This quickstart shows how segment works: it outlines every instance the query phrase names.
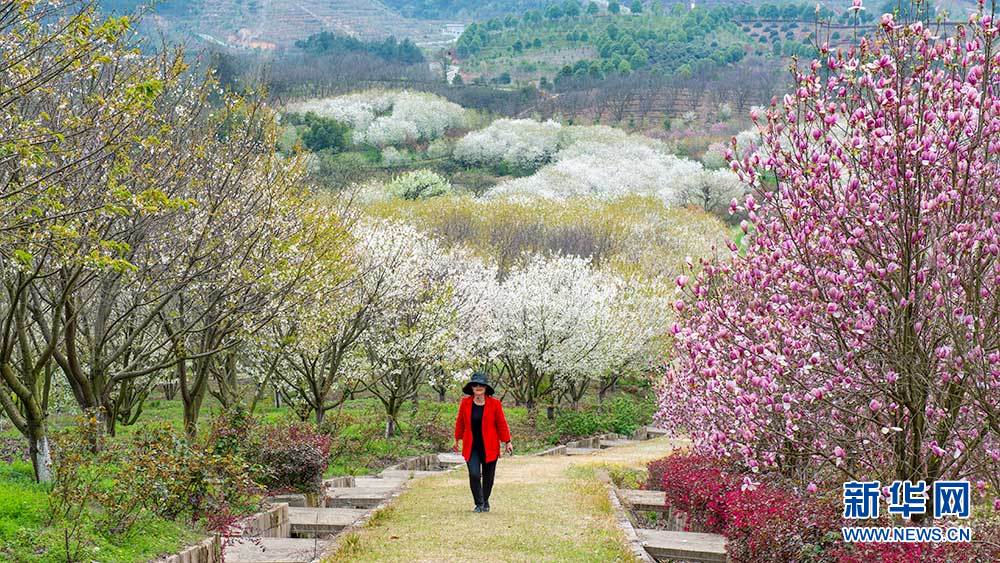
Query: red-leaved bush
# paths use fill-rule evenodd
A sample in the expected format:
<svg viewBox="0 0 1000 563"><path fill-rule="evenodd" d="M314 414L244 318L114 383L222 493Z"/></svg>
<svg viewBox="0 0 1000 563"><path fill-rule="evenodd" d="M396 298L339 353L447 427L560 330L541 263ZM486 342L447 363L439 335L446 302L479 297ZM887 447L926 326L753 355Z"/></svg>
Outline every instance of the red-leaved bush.
<svg viewBox="0 0 1000 563"><path fill-rule="evenodd" d="M694 455L675 455L651 462L648 466L648 476L646 488L666 491L667 505L684 513L689 517L689 525L696 525L699 531L721 533L728 519L723 501L727 492L739 488L739 482L736 477L723 469L718 462L708 456Z"/></svg>
<svg viewBox="0 0 1000 563"><path fill-rule="evenodd" d="M329 463L331 441L330 437L317 431L309 423L300 423L285 425L266 425L261 427L260 448L255 460L260 470L257 480L271 491L291 491L309 493L318 493L322 487L322 476Z"/></svg>
<svg viewBox="0 0 1000 563"><path fill-rule="evenodd" d="M927 544L844 544L841 539L841 526L860 524L842 520L839 504L832 499L801 495L777 485L751 482L744 476L708 456L683 454L656 460L648 464L648 478L645 488L665 491L667 506L686 516L686 529L723 534L727 539L727 552L734 562L779 561L804 561L858 563L869 561L900 562L924 561L929 562L1000 561L1000 522L995 520L975 521L973 532L974 543ZM892 525L887 519L877 525ZM754 474L755 481L764 478Z"/></svg>

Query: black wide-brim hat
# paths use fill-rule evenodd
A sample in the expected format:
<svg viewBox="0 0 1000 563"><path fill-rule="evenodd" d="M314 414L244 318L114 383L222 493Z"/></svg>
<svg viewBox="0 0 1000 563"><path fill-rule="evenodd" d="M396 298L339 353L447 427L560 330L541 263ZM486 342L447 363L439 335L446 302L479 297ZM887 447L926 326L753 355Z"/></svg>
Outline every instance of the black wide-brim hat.
<svg viewBox="0 0 1000 563"><path fill-rule="evenodd" d="M474 384L480 384L486 386L486 394L492 396L494 393L494 389L489 383L485 374L478 372L472 374L469 382L462 388L464 394L473 395L472 386Z"/></svg>

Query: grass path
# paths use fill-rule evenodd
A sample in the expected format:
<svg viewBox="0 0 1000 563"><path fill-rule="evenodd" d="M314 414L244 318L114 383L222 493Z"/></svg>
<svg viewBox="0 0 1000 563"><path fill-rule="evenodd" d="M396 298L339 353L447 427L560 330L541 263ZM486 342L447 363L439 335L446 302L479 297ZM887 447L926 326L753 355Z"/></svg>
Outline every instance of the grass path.
<svg viewBox="0 0 1000 563"><path fill-rule="evenodd" d="M324 561L511 561L630 561L634 560L615 521L605 487L590 469L596 465L607 464L640 467L647 461L666 455L678 442L660 438L580 456L518 456L500 459L491 500L491 513L474 514L466 469L418 480L390 507L375 515L364 529L342 536L336 552Z"/></svg>

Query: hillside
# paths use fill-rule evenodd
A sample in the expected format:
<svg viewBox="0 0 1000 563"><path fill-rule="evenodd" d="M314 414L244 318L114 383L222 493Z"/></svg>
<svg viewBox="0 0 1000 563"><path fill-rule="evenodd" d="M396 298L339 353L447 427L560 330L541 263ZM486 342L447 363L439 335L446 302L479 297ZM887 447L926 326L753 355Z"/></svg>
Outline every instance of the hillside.
<svg viewBox="0 0 1000 563"><path fill-rule="evenodd" d="M405 17L377 0L167 0L156 7L152 14L145 18L146 24L176 40L193 41L247 48L273 49L288 46L315 33L326 31L366 39L381 39L391 35L401 38L409 38L421 45L441 44L454 39L461 30L461 23L455 20L415 19ZM97 3L107 12L128 13L147 3L134 0L102 0Z"/></svg>
<svg viewBox="0 0 1000 563"><path fill-rule="evenodd" d="M434 19L460 18L478 20L522 13L528 10L536 9L543 10L552 4L563 4L563 1L554 2L550 0L383 0L387 6L408 17ZM668 9L676 5L695 5L708 8L719 7L760 6L772 5L779 6L801 3L796 0L772 0L768 2L759 2L748 0L699 0L692 2L682 2L675 0L662 0L656 1L642 0L644 7L649 8L658 5ZM949 10L954 15L963 15L967 12L975 9L976 4L975 0L940 0L934 3L937 7ZM895 5L895 0L870 0L865 3L879 10L883 9L882 5L890 2ZM836 10L851 4L847 2L829 2L823 3L828 7ZM609 0L601 0L594 2L603 9L607 7ZM632 4L632 0L623 1L619 0L619 4L626 8ZM590 0L584 0L582 4L587 5Z"/></svg>
<svg viewBox="0 0 1000 563"><path fill-rule="evenodd" d="M409 38L421 46L443 46L456 39L468 23L496 17L519 16L531 11L544 12L552 5L565 6L566 2L550 2L543 0L207 0L161 0L144 21L149 31L162 32L174 40L249 48L275 49L288 46L315 33L326 31L364 39ZM726 7L736 9L755 6L759 12L769 6L782 8L797 2L781 1L759 4L736 0L706 0L695 3L699 7L711 8ZM148 0L96 0L104 12L130 13L152 2ZM970 0L946 0L936 4L948 8L953 15L963 14L976 4ZM676 10L681 4L669 1L657 2L644 1L645 11L661 8L665 11ZM878 12L894 2L873 2L871 12ZM620 2L622 13L628 13L633 2ZM594 3L604 12L610 3L602 0ZM585 9L591 2L579 2L580 9Z"/></svg>

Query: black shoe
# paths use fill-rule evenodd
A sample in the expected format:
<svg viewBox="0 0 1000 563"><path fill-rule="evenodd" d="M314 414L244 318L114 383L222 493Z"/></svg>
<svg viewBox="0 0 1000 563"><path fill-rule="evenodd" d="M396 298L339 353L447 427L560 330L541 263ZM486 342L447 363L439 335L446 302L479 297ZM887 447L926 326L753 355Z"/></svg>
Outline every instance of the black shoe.
<svg viewBox="0 0 1000 563"><path fill-rule="evenodd" d="M483 512L485 511L482 505L476 505L473 511L474 512L478 513Z"/></svg>
<svg viewBox="0 0 1000 563"><path fill-rule="evenodd" d="M488 502L487 502L483 505L482 512L489 512L490 510L490 506Z"/></svg>

